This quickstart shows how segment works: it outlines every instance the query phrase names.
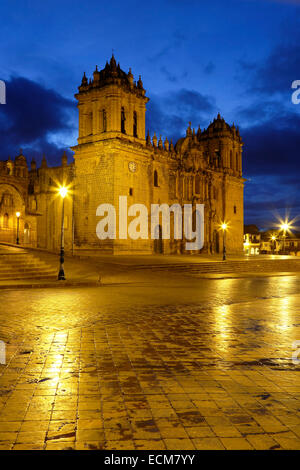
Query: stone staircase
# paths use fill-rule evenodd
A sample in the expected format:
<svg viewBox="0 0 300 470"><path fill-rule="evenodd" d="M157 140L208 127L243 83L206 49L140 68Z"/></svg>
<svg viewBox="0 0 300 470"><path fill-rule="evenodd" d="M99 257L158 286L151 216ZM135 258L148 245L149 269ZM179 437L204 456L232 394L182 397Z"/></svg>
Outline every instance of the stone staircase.
<svg viewBox="0 0 300 470"><path fill-rule="evenodd" d="M181 273L194 276L205 274L256 273L283 273L300 272L300 258L290 259L256 259L234 260L203 262L200 261L195 263L174 263L135 265L133 269L140 270L149 270L159 272L164 272Z"/></svg>
<svg viewBox="0 0 300 470"><path fill-rule="evenodd" d="M31 253L21 248L12 247L0 245L0 282L5 281L24 280L28 281L33 280L53 280L57 279L57 270L42 261Z"/></svg>

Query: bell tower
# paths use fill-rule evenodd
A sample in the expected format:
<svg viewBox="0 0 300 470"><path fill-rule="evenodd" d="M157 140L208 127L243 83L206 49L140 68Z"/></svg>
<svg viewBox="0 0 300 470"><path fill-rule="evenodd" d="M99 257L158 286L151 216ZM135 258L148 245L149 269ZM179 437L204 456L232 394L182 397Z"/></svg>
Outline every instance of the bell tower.
<svg viewBox="0 0 300 470"><path fill-rule="evenodd" d="M113 55L102 70L95 69L90 80L84 73L81 84L75 96L78 102L79 118L79 132L77 145L71 148L75 152L73 205L74 219L74 250L82 253L97 250L109 253L130 251L130 239L112 239L108 237L100 240L97 236L96 229L99 218L97 211L98 206L104 203L113 205L116 210L116 221L118 221L118 207L120 195L127 195L132 204L133 200L147 204L149 197L148 178L149 166L152 162L151 153L145 139L145 122L146 104L149 100L147 96L140 76L136 83L131 70L127 73L122 70ZM150 250L149 244L145 247L136 242L133 246L137 251Z"/></svg>
<svg viewBox="0 0 300 470"><path fill-rule="evenodd" d="M93 78L89 80L84 73L78 93L75 96L78 101L79 117L79 131L78 144L90 143L120 137L125 137L132 141L145 142L145 117L146 105L148 99L140 76L136 83L130 68L128 73L125 73L112 55L110 62L107 62L103 70L99 71L97 65L93 74Z"/></svg>

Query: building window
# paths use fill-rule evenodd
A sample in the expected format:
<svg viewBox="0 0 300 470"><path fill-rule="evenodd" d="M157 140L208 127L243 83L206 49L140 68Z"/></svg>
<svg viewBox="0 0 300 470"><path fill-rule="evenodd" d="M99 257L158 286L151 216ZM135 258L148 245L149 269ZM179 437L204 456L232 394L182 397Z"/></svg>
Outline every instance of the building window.
<svg viewBox="0 0 300 470"><path fill-rule="evenodd" d="M233 210L234 208L234 214L238 213L237 212L237 208L235 204Z"/></svg>
<svg viewBox="0 0 300 470"><path fill-rule="evenodd" d="M132 196L133 196L133 188L129 188L129 195Z"/></svg>
<svg viewBox="0 0 300 470"><path fill-rule="evenodd" d="M195 180L195 192L196 194L200 194L200 176L196 175Z"/></svg>
<svg viewBox="0 0 300 470"><path fill-rule="evenodd" d="M234 151L230 150L230 168L233 169L233 152Z"/></svg>
<svg viewBox="0 0 300 470"><path fill-rule="evenodd" d="M158 187L158 174L156 169L154 172L154 186L157 187Z"/></svg>
<svg viewBox="0 0 300 470"><path fill-rule="evenodd" d="M126 133L125 130L125 122L126 120L125 115L125 111L123 106L121 109L121 131L124 135Z"/></svg>
<svg viewBox="0 0 300 470"><path fill-rule="evenodd" d="M134 111L133 116L133 135L134 137L138 137L137 130L137 115L136 111Z"/></svg>

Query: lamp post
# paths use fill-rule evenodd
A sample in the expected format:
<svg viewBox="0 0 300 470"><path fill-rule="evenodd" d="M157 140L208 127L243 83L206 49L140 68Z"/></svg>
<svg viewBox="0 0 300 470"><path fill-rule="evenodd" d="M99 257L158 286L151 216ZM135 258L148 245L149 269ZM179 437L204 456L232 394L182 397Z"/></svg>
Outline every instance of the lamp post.
<svg viewBox="0 0 300 470"><path fill-rule="evenodd" d="M271 238L271 239L273 243L272 248L273 248L272 252L273 250L273 254L275 254L276 242L276 237L274 234Z"/></svg>
<svg viewBox="0 0 300 470"><path fill-rule="evenodd" d="M68 191L66 187L60 187L59 189L59 193L62 198L62 211L61 232L61 237L60 258L60 267L58 276L58 280L65 280L64 265L64 200L66 195Z"/></svg>
<svg viewBox="0 0 300 470"><path fill-rule="evenodd" d="M290 224L286 222L282 224L281 227L280 227L283 232L283 254L285 254L285 244L286 232L288 231L289 227Z"/></svg>
<svg viewBox="0 0 300 470"><path fill-rule="evenodd" d="M221 228L223 231L223 261L227 260L226 259L226 233L228 226L226 223L222 223Z"/></svg>
<svg viewBox="0 0 300 470"><path fill-rule="evenodd" d="M21 213L18 211L17 213L16 211L17 223L17 233L16 244L19 245L19 221Z"/></svg>

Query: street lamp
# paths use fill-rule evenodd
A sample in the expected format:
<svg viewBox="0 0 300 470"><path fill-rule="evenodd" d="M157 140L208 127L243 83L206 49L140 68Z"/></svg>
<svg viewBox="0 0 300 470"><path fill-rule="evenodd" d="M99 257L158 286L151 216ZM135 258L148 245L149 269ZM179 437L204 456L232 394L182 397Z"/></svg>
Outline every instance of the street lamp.
<svg viewBox="0 0 300 470"><path fill-rule="evenodd" d="M228 227L229 226L225 223L223 223L221 224L221 228L223 231L223 261L227 260L226 259L226 234Z"/></svg>
<svg viewBox="0 0 300 470"><path fill-rule="evenodd" d="M280 226L280 227L283 232L283 253L285 253L285 244L286 232L289 230L290 224L286 222L284 223Z"/></svg>
<svg viewBox="0 0 300 470"><path fill-rule="evenodd" d="M276 242L277 239L275 235L273 235L272 234L271 239L273 243L273 254L275 254Z"/></svg>
<svg viewBox="0 0 300 470"><path fill-rule="evenodd" d="M16 211L17 223L17 233L16 244L19 245L19 221L21 213L18 211L17 213Z"/></svg>
<svg viewBox="0 0 300 470"><path fill-rule="evenodd" d="M60 258L60 267L58 276L58 280L65 280L64 265L64 203L65 195L66 197L68 191L66 187L63 186L59 188L59 193L62 198L62 212L61 233L61 237Z"/></svg>

